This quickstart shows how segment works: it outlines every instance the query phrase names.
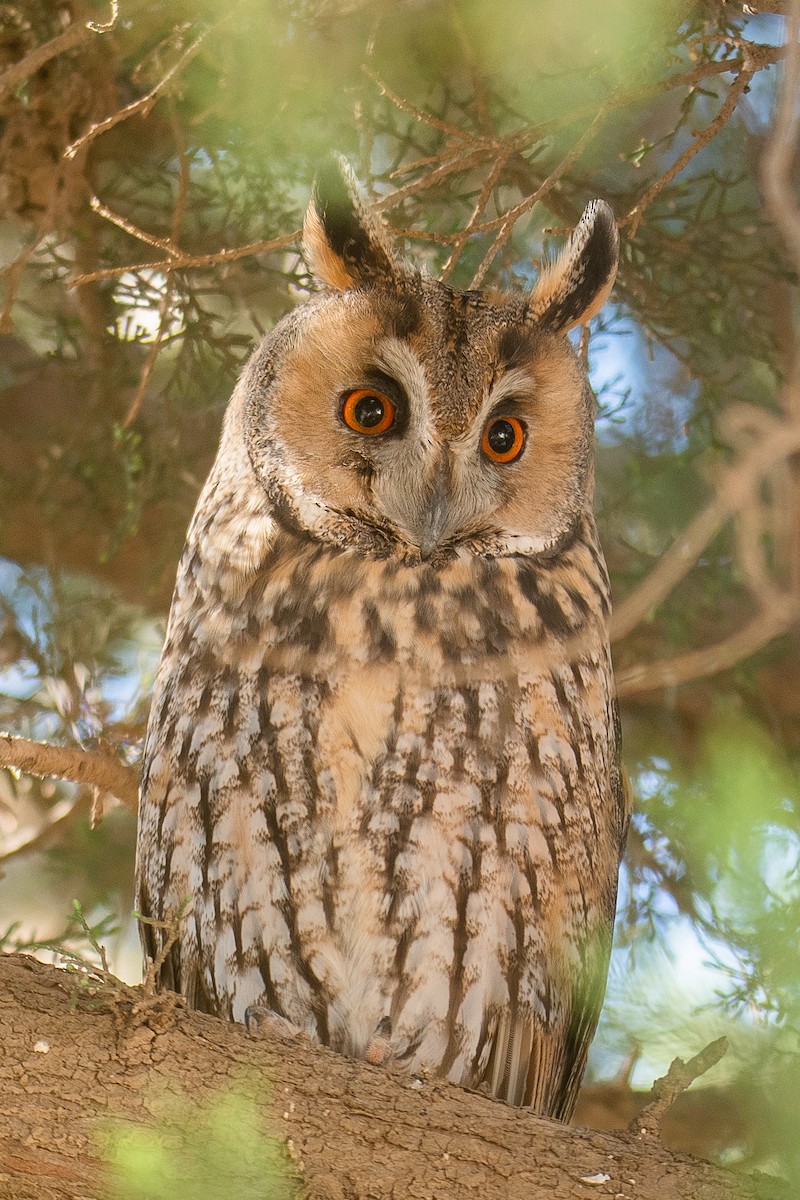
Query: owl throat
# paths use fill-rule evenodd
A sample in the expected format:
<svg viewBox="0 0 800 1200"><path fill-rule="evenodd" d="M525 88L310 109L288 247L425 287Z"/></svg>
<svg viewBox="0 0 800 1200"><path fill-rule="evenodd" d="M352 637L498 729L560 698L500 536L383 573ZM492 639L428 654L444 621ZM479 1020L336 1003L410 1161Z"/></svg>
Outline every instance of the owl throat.
<svg viewBox="0 0 800 1200"><path fill-rule="evenodd" d="M269 668L329 679L344 667L380 666L427 674L436 682L464 667L464 679L479 678L484 667L493 678L502 659L515 671L546 668L548 660L562 664L569 655L577 660L599 642L605 642L610 611L609 583L592 516L584 514L561 545L542 555L488 555L445 550L425 562L388 553L383 541L366 549L358 543L342 547L297 536L285 529L275 538L255 573L226 572L216 560L210 565L197 550L188 550L181 569L173 627L182 626L193 646L227 664L248 669Z"/></svg>

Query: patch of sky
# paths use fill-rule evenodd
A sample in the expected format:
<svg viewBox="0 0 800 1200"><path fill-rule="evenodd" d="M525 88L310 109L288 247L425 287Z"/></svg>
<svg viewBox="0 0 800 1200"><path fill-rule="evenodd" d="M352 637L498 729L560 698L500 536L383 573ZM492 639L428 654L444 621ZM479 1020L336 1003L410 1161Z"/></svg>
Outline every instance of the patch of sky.
<svg viewBox="0 0 800 1200"><path fill-rule="evenodd" d="M590 341L589 364L590 382L598 400L597 437L602 445L615 445L626 439L636 439L648 454L680 453L688 442L686 427L700 391L700 384L693 379L679 359L664 346L646 337L638 325L619 309L609 305L608 313Z"/></svg>
<svg viewBox="0 0 800 1200"><path fill-rule="evenodd" d="M627 1069L631 1087L648 1089L656 1078L664 1074L675 1056L689 1057L719 1035L735 1033L736 1026L720 1001L720 994L731 974L735 974L742 966L730 947L722 940L699 935L696 925L688 916L678 913L673 900L661 891L656 900L662 937L616 943L612 953L606 1000L589 1061L590 1078L610 1078ZM629 877L623 867L618 910L621 915L627 897Z"/></svg>
<svg viewBox="0 0 800 1200"><path fill-rule="evenodd" d="M169 340L179 336L184 331L184 319L179 305L170 301L170 285L165 274L157 270L143 269L135 273L125 272L119 279L114 290L114 302L120 310L115 320L108 328L108 332L123 341L136 341L146 344L159 340Z"/></svg>
<svg viewBox="0 0 800 1200"><path fill-rule="evenodd" d="M18 658L0 670L0 694L15 700L34 700L42 707L31 731L44 738L55 734L59 713L62 718L74 707L74 689L81 693L87 704L86 719L90 709L104 712L104 722L122 721L152 686L163 639L163 622L123 602L113 592L87 577L65 574L54 579L44 567L22 567L11 560L0 558L0 616L4 609L23 641ZM69 680L59 677L68 668Z"/></svg>

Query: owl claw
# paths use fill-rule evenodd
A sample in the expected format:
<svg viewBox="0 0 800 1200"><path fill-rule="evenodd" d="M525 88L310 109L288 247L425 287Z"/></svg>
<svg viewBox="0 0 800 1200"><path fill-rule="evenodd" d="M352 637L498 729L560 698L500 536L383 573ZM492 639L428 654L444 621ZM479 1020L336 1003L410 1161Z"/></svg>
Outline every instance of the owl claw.
<svg viewBox="0 0 800 1200"><path fill-rule="evenodd" d="M273 1010L259 1005L251 1005L244 1012L244 1023L249 1036L258 1036L263 1030L285 1039L296 1037L301 1031L298 1027Z"/></svg>
<svg viewBox="0 0 800 1200"><path fill-rule="evenodd" d="M378 1023L365 1052L365 1060L372 1065L385 1066L394 1056L394 1050L391 1042L392 1026L390 1017L383 1017Z"/></svg>

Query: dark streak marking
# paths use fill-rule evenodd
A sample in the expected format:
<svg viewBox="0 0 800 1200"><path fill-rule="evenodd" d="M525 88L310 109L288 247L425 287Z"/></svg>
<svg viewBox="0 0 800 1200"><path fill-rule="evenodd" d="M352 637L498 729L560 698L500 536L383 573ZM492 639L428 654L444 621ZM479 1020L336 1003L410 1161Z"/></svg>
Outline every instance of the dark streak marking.
<svg viewBox="0 0 800 1200"><path fill-rule="evenodd" d="M266 724L262 723L261 730L268 767L275 781L275 795L266 798L262 809L271 840L280 858L287 897L278 904L286 922L293 958L299 973L308 985L312 996L311 1005L317 1024L320 1041L325 1045L329 1045L329 1033L327 1015L328 998L325 989L306 960L297 927L297 913L292 896L292 859L287 837L278 820L275 804L275 796L290 794L272 723L268 719Z"/></svg>

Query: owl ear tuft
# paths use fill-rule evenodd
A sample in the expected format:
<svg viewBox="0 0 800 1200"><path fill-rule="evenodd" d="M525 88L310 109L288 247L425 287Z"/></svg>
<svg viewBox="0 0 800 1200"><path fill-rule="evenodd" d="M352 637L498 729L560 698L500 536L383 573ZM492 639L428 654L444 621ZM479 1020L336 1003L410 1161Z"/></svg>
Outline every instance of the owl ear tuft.
<svg viewBox="0 0 800 1200"><path fill-rule="evenodd" d="M608 299L616 276L619 254L619 235L611 206L601 200L593 200L585 209L566 246L552 263L543 270L531 294L528 309L529 319L552 330L565 332L577 325L587 322L598 313Z"/></svg>
<svg viewBox="0 0 800 1200"><path fill-rule="evenodd" d="M303 252L310 269L319 281L336 290L345 290L381 281L394 281L404 273L403 266L395 251L389 234L377 215L370 212L360 193L356 179L347 161L341 156L332 156L318 171L304 223Z"/></svg>

